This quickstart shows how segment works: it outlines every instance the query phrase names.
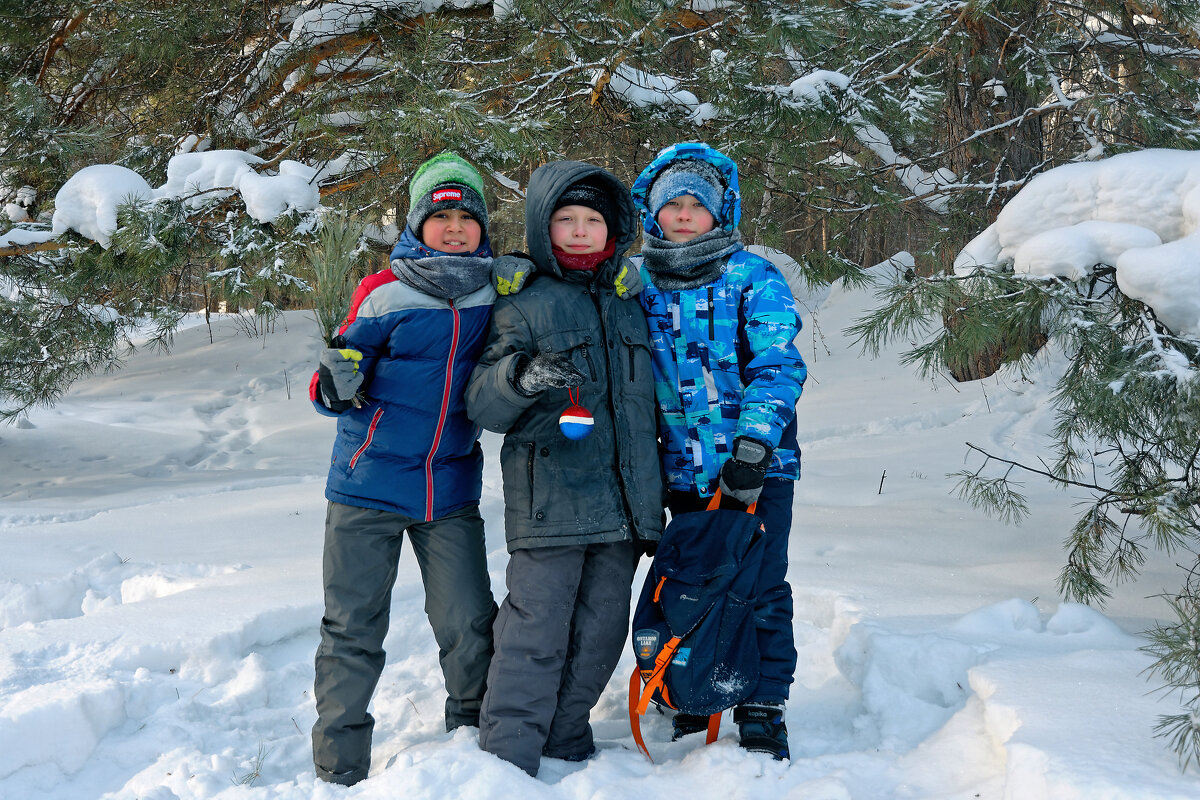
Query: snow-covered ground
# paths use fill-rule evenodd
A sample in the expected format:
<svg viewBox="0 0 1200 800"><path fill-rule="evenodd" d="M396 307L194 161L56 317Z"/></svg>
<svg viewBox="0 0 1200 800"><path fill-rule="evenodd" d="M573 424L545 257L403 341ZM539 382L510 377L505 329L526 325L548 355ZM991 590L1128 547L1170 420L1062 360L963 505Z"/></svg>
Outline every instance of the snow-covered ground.
<svg viewBox="0 0 1200 800"><path fill-rule="evenodd" d="M800 666L787 716L794 760L780 764L740 750L728 718L718 743L669 742L669 720L652 712L643 725L655 765L632 749L624 696L633 656L628 652L593 717L600 753L584 765L546 760L537 780L479 750L472 731L443 732L441 679L415 564L406 552L394 597L388 664L375 699L376 731L372 777L350 790L322 784L311 773L309 731L315 717L310 687L321 605L322 491L334 423L312 411L305 394L318 342L309 316L293 312L266 337L249 338L230 317L206 327L199 318L179 333L171 355L139 351L120 372L80 382L63 401L0 435L0 797L53 799L364 798L802 798L806 800L1196 798L1200 775L1180 773L1176 757L1150 735L1156 715L1177 709L1140 674L1150 663L1139 634L1167 609L1151 595L1179 584L1181 575L1166 557L1148 563L1142 582L1119 587L1104 614L1058 600L1054 589L1072 497L1030 482L1031 520L1017 529L984 519L953 496L947 474L963 467L968 440L1002 453L1033 454L1050 423L1045 386L1002 377L970 384L918 380L898 364L895 352L867 361L839 332L871 301L867 293L833 291L808 318L802 344L812 372L799 413L804 459L790 552ZM504 548L496 437L487 435L484 508L494 589L503 595Z"/></svg>

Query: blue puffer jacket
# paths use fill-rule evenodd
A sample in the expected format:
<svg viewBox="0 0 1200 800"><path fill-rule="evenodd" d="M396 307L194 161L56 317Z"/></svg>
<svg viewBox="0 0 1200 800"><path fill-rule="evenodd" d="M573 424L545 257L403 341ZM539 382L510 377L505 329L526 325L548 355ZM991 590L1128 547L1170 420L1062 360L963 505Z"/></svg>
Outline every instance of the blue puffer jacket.
<svg viewBox="0 0 1200 800"><path fill-rule="evenodd" d="M398 280L389 268L366 277L356 289L342 334L348 346L364 353L360 366L365 376L363 388L370 401L340 414L326 490L327 499L348 505L390 511L429 522L480 500L483 456L477 441L480 429L465 416L464 389L482 351L496 294L490 284L452 302L424 294ZM318 411L333 415L321 402L315 375L309 393Z"/></svg>
<svg viewBox="0 0 1200 800"><path fill-rule="evenodd" d="M730 256L721 276L709 284L682 290L662 290L654 284L654 276L643 266L640 273L645 286L640 298L650 326L661 449L667 488L709 496L715 491L721 465L727 459L735 437L744 435L775 447L768 476L795 479L800 476L799 449L796 440L795 408L808 372L794 341L802 326L794 299L784 278L769 261L741 249ZM643 213L645 231L661 237L661 231L646 209L648 190L657 174L670 163L681 158L699 158L717 166L725 176L729 186L724 199L723 227L732 230L740 219L740 200L735 163L707 145L692 143L666 148L636 180L631 194Z"/></svg>

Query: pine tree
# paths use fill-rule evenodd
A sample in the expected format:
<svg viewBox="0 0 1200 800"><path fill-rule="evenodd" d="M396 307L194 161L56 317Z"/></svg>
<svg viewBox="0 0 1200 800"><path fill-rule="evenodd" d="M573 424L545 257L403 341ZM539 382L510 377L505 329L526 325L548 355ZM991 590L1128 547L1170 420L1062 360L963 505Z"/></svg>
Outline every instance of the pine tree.
<svg viewBox="0 0 1200 800"><path fill-rule="evenodd" d="M1002 264L963 275L927 264L923 275L904 274L882 291L883 305L852 328L868 352L893 339L921 342L904 359L926 374L989 358L992 370L1008 359L1019 372L1031 362L1030 348L1012 344L1049 340L1069 356L1053 392L1057 423L1047 443L1048 457L1033 464L967 444L981 458L977 467L957 474L959 494L974 505L1011 522L1028 514L1016 477L1029 474L1088 495L1066 540L1066 562L1059 576L1059 590L1068 599L1104 604L1114 583L1135 579L1150 550L1193 554L1200 543L1197 374L1200 341L1170 329L1144 304L1122 293L1112 265L1098 264L1085 279L1029 278ZM1196 148L1200 135L1192 107L1198 89L1194 4L1161 3L1143 14L1122 3L1103 3L1091 11L1064 4L995 2L963 5L963 29L983 42L996 42L1000 32L1012 61L1003 85L1018 85L1028 107L989 126L989 116L956 109L959 142L972 150L1035 117L1039 125L1022 136L1022 147L1039 153L1024 174L1007 169L1016 159L981 150L979 160L959 166L952 218L968 210L979 215L974 224L949 226L924 255L943 263L993 219L1004 199L1022 188L1033 175L1060 164L1149 147ZM1157 733L1167 738L1185 766L1200 754L1200 649L1196 647L1199 600L1195 561L1186 568L1184 584L1168 603L1178 619L1151 632L1152 671L1168 686L1180 690L1183 710L1160 720ZM980 83L968 69L963 87ZM954 36L963 45L971 36Z"/></svg>

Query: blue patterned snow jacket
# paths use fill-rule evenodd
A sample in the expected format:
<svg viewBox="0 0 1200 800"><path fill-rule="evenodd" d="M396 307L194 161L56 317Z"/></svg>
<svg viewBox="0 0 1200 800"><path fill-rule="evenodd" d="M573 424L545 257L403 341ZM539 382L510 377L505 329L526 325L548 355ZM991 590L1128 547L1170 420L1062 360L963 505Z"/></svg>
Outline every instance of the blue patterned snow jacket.
<svg viewBox="0 0 1200 800"><path fill-rule="evenodd" d="M659 420L660 447L668 489L695 492L708 497L716 490L721 465L727 458L735 437L744 435L776 447L767 476L794 479L800 475L799 450L796 440L795 408L808 372L794 341L802 325L793 295L779 270L765 259L741 249L730 256L721 277L709 284L682 290L663 290L655 285L653 274L641 266L644 288L640 297L650 328ZM656 174L677 158L703 158L721 169L728 182L723 227L731 230L741 218L735 163L706 145L691 143L665 149L634 184L632 195L644 215L645 230L661 237L661 231L646 209L646 196Z"/></svg>
<svg viewBox="0 0 1200 800"><path fill-rule="evenodd" d="M389 268L365 277L354 292L348 317L340 330L347 346L361 351L367 403L336 415L321 403L316 374L310 385L310 398L319 412L339 418L325 494L329 500L357 507L386 510L424 521L436 520L461 508L480 502L483 458L477 439L481 430L466 417L464 390L484 346L496 293L490 283L471 294L449 301L427 295L398 280Z"/></svg>

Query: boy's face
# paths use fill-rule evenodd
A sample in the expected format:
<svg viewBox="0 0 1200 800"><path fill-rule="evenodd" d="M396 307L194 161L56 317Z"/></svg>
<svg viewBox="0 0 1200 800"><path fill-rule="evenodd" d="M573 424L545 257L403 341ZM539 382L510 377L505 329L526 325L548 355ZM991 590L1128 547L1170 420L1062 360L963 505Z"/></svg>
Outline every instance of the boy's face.
<svg viewBox="0 0 1200 800"><path fill-rule="evenodd" d="M551 215L549 226L549 234L552 244L565 252L575 254L583 254L599 252L605 248L608 238L607 224L600 212L583 205L567 205L554 211Z"/></svg>
<svg viewBox="0 0 1200 800"><path fill-rule="evenodd" d="M467 211L459 209L449 209L436 212L428 217L422 225L419 238L426 246L442 252L451 253L469 253L478 249L482 238L482 228L478 221Z"/></svg>
<svg viewBox="0 0 1200 800"><path fill-rule="evenodd" d="M665 240L676 243L685 243L714 229L715 221L711 213L693 195L685 194L668 201L659 211L656 220L663 232Z"/></svg>

